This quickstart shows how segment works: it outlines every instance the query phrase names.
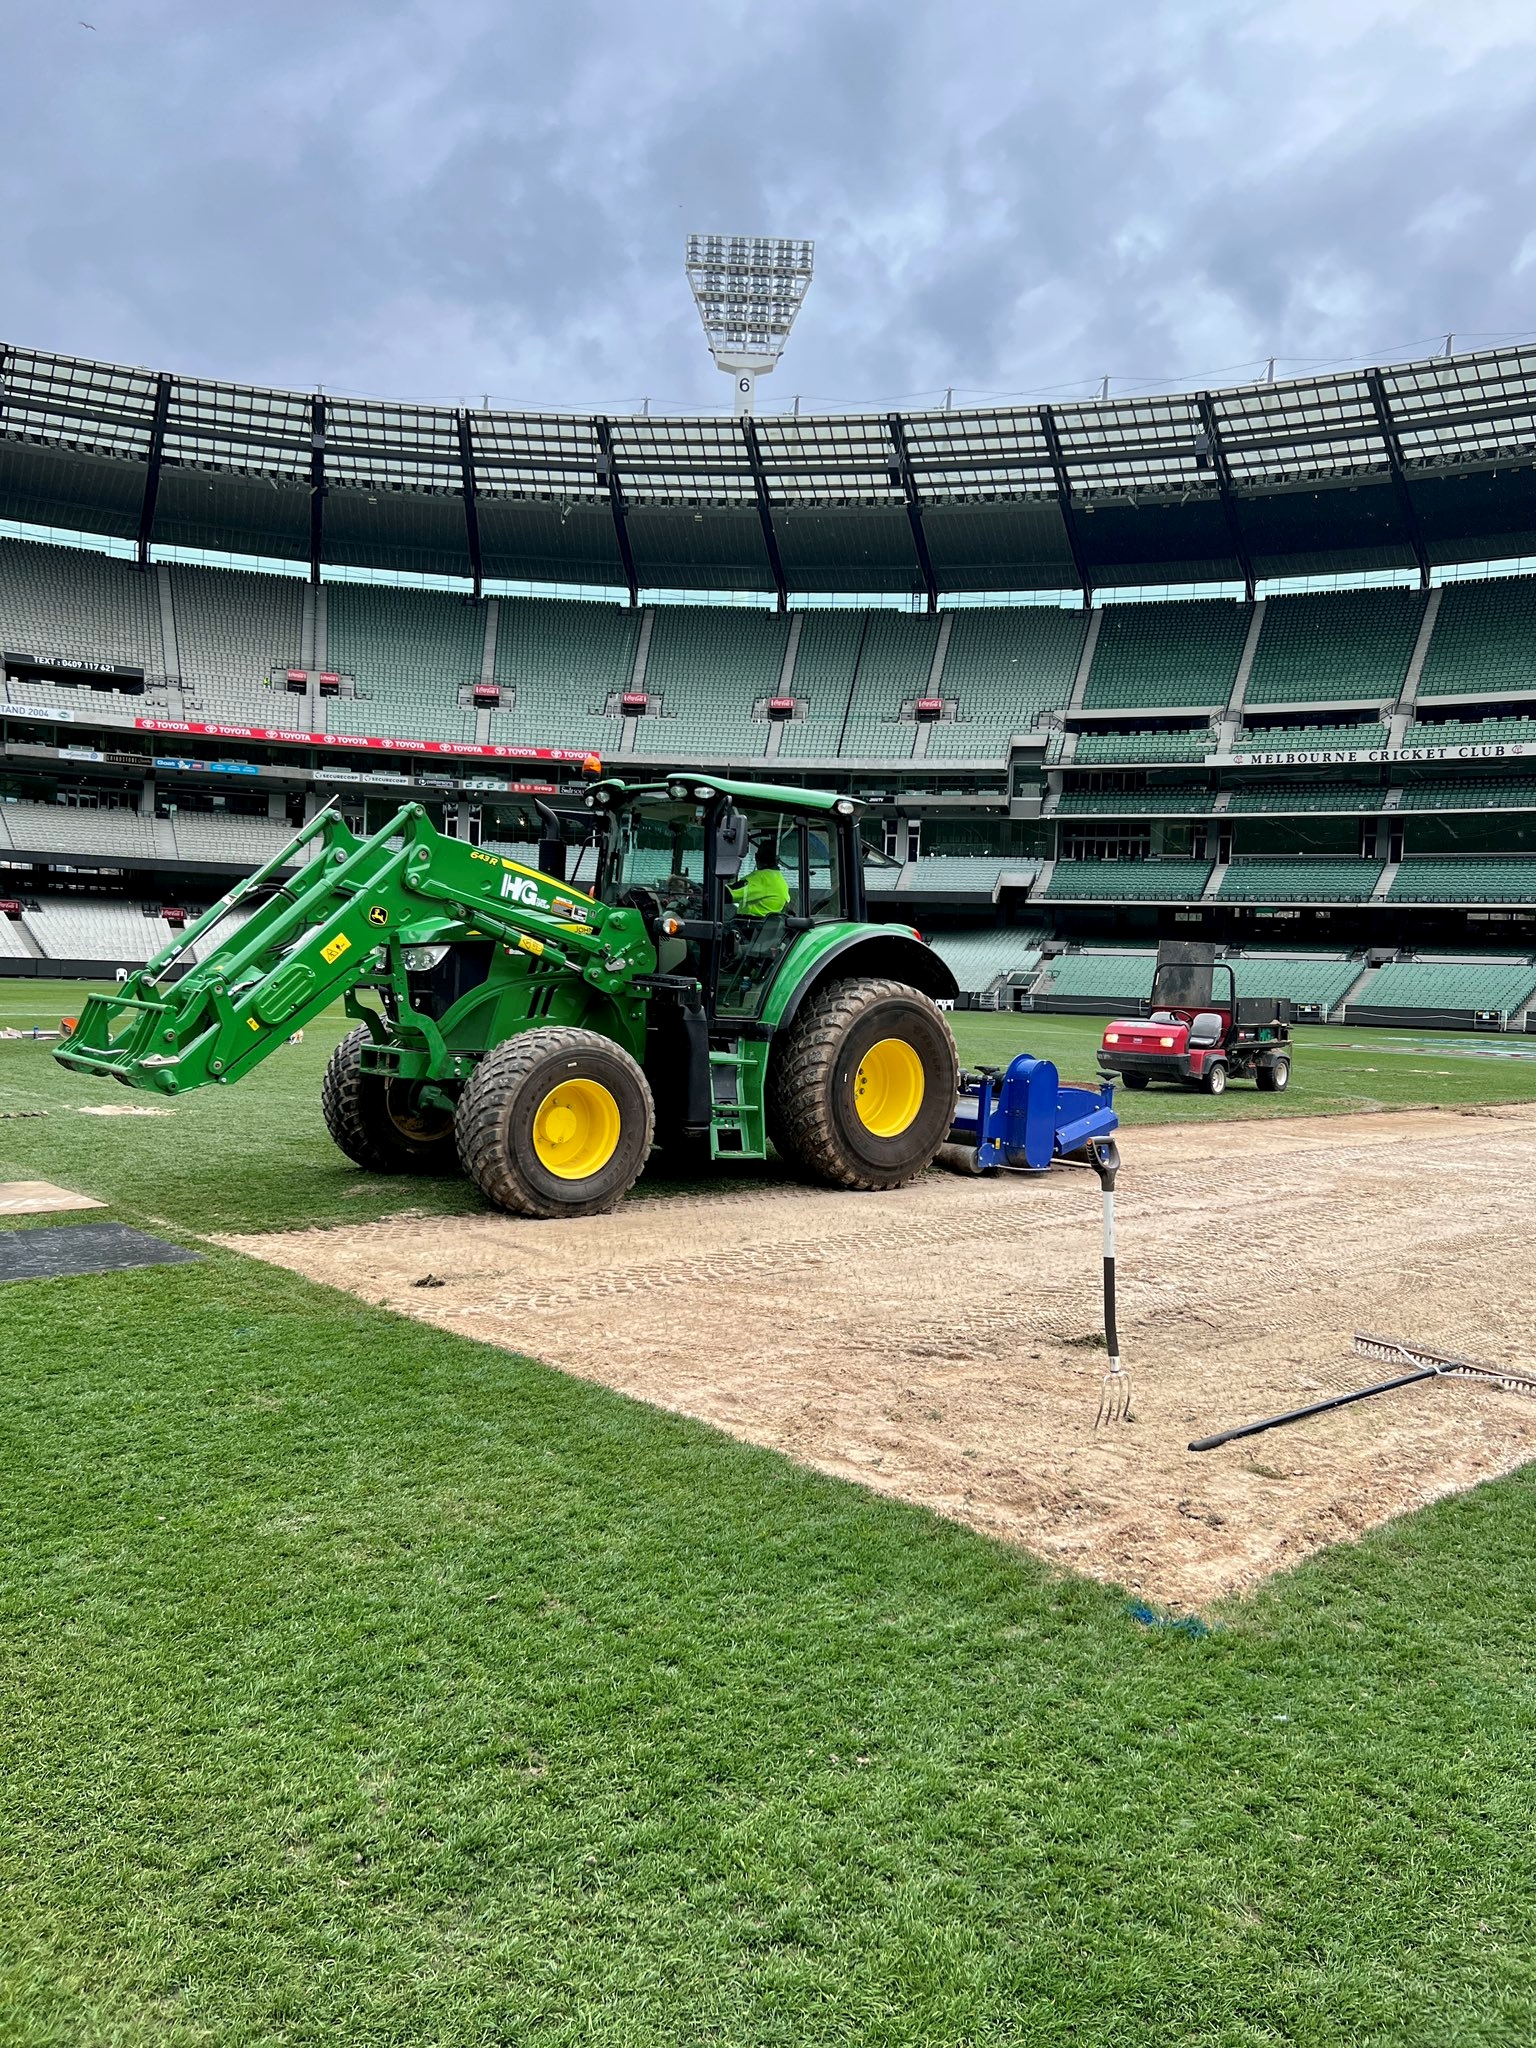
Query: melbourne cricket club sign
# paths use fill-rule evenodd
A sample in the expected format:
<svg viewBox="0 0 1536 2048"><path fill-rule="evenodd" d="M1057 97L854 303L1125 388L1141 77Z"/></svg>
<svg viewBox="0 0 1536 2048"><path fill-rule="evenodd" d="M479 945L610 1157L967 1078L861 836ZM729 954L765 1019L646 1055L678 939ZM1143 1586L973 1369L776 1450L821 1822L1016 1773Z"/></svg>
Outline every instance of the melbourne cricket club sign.
<svg viewBox="0 0 1536 2048"><path fill-rule="evenodd" d="M1412 765L1448 761L1495 761L1536 757L1536 742L1514 742L1494 743L1465 743L1436 747L1408 747L1361 750L1339 749L1300 749L1270 752L1254 750L1209 754L1204 757L1205 766L1285 767L1360 764Z"/></svg>

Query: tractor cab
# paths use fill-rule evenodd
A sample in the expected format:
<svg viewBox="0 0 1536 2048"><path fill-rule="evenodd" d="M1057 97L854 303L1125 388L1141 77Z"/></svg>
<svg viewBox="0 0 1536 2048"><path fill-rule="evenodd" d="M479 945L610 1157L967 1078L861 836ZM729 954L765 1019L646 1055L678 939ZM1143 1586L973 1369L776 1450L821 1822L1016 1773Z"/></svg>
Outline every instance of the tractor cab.
<svg viewBox="0 0 1536 2048"><path fill-rule="evenodd" d="M1114 1020L1104 1031L1098 1063L1104 1074L1118 1076L1130 1090L1145 1089L1153 1079L1175 1081L1219 1096L1232 1079L1251 1078L1262 1093L1284 1091L1290 1079L1290 1001L1281 997L1238 998L1233 966L1217 959L1214 945L1166 940L1160 945L1146 1018Z"/></svg>
<svg viewBox="0 0 1536 2048"><path fill-rule="evenodd" d="M696 981L707 1015L741 1020L758 1016L780 965L798 940L822 926L862 923L867 915L854 799L810 791L795 791L681 775L662 785L629 786L614 778L598 784L586 796L596 820L599 851L595 889L600 901L640 911L656 947L658 975Z"/></svg>

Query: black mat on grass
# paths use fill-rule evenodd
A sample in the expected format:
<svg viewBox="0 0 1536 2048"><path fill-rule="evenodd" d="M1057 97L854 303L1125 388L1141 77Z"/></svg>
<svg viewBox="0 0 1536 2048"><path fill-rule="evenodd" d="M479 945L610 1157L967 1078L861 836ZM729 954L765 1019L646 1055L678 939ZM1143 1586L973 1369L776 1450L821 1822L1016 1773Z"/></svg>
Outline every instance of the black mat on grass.
<svg viewBox="0 0 1536 2048"><path fill-rule="evenodd" d="M0 1231L0 1283L40 1278L85 1275L153 1265L195 1262L203 1255L115 1222Z"/></svg>

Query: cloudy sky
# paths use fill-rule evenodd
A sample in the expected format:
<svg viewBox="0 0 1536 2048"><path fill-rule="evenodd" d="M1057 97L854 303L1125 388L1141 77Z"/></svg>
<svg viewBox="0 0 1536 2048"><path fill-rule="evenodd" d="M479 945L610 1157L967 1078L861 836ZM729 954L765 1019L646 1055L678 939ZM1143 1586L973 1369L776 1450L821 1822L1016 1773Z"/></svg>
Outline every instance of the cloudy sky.
<svg viewBox="0 0 1536 2048"><path fill-rule="evenodd" d="M0 0L0 68L8 86L0 181L0 338L72 353L247 380L391 396L623 411L728 407L730 385L710 366L680 266L688 229L813 236L818 273L786 359L759 402L827 407L1078 395L1247 379L1273 354L1286 369L1405 357L1536 334L1536 6L1523 0L960 0L542 0Z"/></svg>

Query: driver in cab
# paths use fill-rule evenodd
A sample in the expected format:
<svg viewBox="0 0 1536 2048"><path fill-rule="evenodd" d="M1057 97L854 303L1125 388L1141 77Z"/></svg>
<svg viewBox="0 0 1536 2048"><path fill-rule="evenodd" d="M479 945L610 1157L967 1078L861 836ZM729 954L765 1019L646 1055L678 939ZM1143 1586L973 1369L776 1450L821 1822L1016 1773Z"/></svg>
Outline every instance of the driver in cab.
<svg viewBox="0 0 1536 2048"><path fill-rule="evenodd" d="M729 893L739 915L748 918L765 918L783 913L788 909L790 898L789 884L781 868L777 843L773 837L764 837L755 843L753 872L738 884L730 888Z"/></svg>

